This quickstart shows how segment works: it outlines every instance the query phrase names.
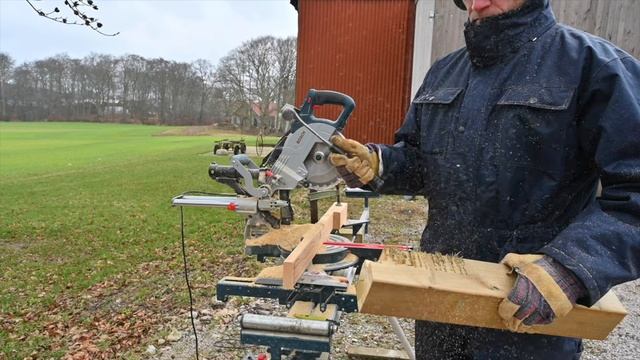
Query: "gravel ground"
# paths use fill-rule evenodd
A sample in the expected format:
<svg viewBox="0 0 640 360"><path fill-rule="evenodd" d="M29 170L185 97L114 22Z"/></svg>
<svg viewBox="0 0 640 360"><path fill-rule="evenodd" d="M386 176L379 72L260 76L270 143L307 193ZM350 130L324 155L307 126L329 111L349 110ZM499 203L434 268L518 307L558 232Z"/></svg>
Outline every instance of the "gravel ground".
<svg viewBox="0 0 640 360"><path fill-rule="evenodd" d="M201 359L241 359L246 355L266 351L263 347L246 348L239 343L239 331L238 316L246 312L263 314L284 315L286 311L283 306L269 300L238 301L234 299L225 305L213 301L210 308L198 310L198 333ZM605 341L585 341L585 349L582 359L589 360L631 360L640 358L640 280L615 287L615 291L629 313L625 319ZM415 241L419 238L425 217L424 201L398 201L398 198L383 199L376 200L372 207L372 222L371 237L379 241L392 242L404 242L408 239ZM401 349L400 343L396 338L386 318L361 314L343 314L340 326L332 341L332 359L347 359L346 349L352 345ZM173 342L166 340L167 335L155 339L147 354L149 359L162 360L194 358L194 341L187 311L165 327L161 333L166 334L172 331L181 336L179 340ZM411 343L414 341L413 320L399 319ZM396 219L390 219L386 216L391 212L401 215ZM374 225L385 223L384 227Z"/></svg>
<svg viewBox="0 0 640 360"><path fill-rule="evenodd" d="M224 307L216 310L200 309L196 323L199 342L199 353L201 359L216 360L241 359L248 355L256 355L267 350L263 347L247 347L240 344L239 315L245 313L256 313L260 314L282 316L286 315L286 309L274 302L259 299L243 305L231 302ZM378 347L401 350L401 344L396 338L390 325L386 318L362 314L343 314L338 332L334 336L332 342L332 359L348 359L346 352L347 348L353 345L357 346ZM193 359L195 355L195 341L187 311L171 326L166 329L169 334L162 338L156 339L147 353L148 358L156 360ZM414 341L413 320L399 319L400 323L411 343ZM202 311L213 314L211 321L204 323L198 319L203 319ZM171 337L172 331L179 333L181 337L176 341L166 340Z"/></svg>
<svg viewBox="0 0 640 360"><path fill-rule="evenodd" d="M240 359L247 355L266 351L266 348L256 347L246 348L239 343L239 332L238 315L246 312L266 314L282 315L286 313L285 309L275 303L263 300L258 300L242 305L231 302L220 310L213 310L213 321L206 324L198 321L198 333L201 358L212 360ZM640 284L640 280L619 286L615 290L618 296L630 313L605 341L597 341L589 340L585 341L585 349L582 360L634 360L640 358ZM378 347L401 350L400 342L396 339L386 318L362 314L344 314L338 332L334 335L332 357L337 360L347 359L346 349L350 346ZM157 353L147 356L151 359L165 360L193 358L195 342L192 333L187 312L176 323L182 336L177 342L170 342L165 340L163 344L154 344ZM412 344L414 340L413 320L400 319L400 323ZM221 312L223 317L231 316L232 320L228 322L217 320Z"/></svg>
<svg viewBox="0 0 640 360"><path fill-rule="evenodd" d="M586 340L584 355L582 359L588 360L615 359L640 359L640 280L639 280L620 285L613 289L627 310L628 314L623 321L609 336L606 340L602 341Z"/></svg>

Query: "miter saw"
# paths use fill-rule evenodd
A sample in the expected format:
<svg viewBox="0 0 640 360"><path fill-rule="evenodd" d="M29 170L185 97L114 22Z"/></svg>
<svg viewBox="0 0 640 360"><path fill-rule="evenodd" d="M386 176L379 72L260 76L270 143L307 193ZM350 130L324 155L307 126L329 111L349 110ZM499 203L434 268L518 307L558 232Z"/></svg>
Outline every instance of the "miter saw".
<svg viewBox="0 0 640 360"><path fill-rule="evenodd" d="M223 207L247 217L244 232L246 253L264 261L266 257L286 258L296 246L257 244L251 241L264 238L266 234L272 235L276 229L285 230L300 225L291 225L294 215L290 200L290 192L299 187L308 189L312 212L311 224L317 221L317 202L321 197L334 196L340 204L339 178L337 170L328 159L332 152L345 153L328 140L335 135L340 135L356 105L351 97L334 91L320 91L311 89L300 109L286 104L282 109L282 117L291 121L291 127L259 165L245 155L233 155L230 165L211 163L207 172L211 178L232 188L236 196L221 196L184 194L173 198L173 206ZM357 301L352 281L364 259L376 260L382 249L352 242L365 236L369 219L369 198L379 196L374 192L348 188L345 195L364 199L364 210L358 219L348 220L342 227L351 230L350 237L335 233L330 234L328 239L323 239L324 246L313 258L313 270L309 269L298 279L294 290L282 287L282 279L225 277L216 285L216 297L225 302L229 296L239 296L276 299L290 307L288 318L253 315L243 318L241 337L242 343L265 345L269 347L273 359L280 359L281 355L292 349L298 353L297 359L315 359L317 354L329 353L331 335L335 330L341 312L357 312ZM315 117L315 108L324 104L338 105L343 109L337 119L331 120ZM314 220L314 204L316 212Z"/></svg>
<svg viewBox="0 0 640 360"><path fill-rule="evenodd" d="M221 165L214 162L209 167L209 176L216 181L227 185L235 191L236 197L182 195L173 199L173 204L180 206L196 206L223 207L246 216L245 240L263 234L271 228L279 228L281 224L291 224L294 216L289 197L292 190L298 187L304 187L314 191L322 191L335 187L340 181L337 171L328 159L330 152L338 150L326 140L343 130L355 106L353 99L347 95L332 91L320 91L312 89L299 109L287 104L282 108L282 116L291 121L291 128L278 142L273 150L263 160L259 166L246 155L236 155L231 158L231 165ZM339 105L343 110L335 121L319 118L314 115L314 108L326 104ZM279 212L278 217L273 212Z"/></svg>

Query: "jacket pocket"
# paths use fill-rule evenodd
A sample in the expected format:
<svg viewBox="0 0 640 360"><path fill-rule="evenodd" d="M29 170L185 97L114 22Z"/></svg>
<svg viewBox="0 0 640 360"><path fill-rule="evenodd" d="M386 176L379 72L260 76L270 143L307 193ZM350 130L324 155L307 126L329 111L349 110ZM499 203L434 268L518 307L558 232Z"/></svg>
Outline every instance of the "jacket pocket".
<svg viewBox="0 0 640 360"><path fill-rule="evenodd" d="M528 168L532 168L551 173L556 173L563 170L567 131L572 125L574 118L574 112L570 109L575 88L529 86L508 88L504 89L493 112L493 118L499 123L498 150L500 162Z"/></svg>
<svg viewBox="0 0 640 360"><path fill-rule="evenodd" d="M574 88L540 87L515 87L511 88L507 88L496 105L510 105L523 106L540 109L553 110L566 110L569 106L574 92Z"/></svg>
<svg viewBox="0 0 640 360"><path fill-rule="evenodd" d="M552 196L559 190L568 170L568 164L576 148L574 88L562 87L545 87L532 85L524 87L502 89L491 115L491 121L496 123L497 133L495 137L496 185L499 217L510 220L513 225L541 222L547 218L554 200Z"/></svg>
<svg viewBox="0 0 640 360"><path fill-rule="evenodd" d="M433 104L451 104L460 93L462 90L462 88L444 88L440 89L428 91L421 95L415 98L414 102L424 104L424 103Z"/></svg>
<svg viewBox="0 0 640 360"><path fill-rule="evenodd" d="M421 145L423 153L434 155L444 154L451 132L454 123L454 119L458 112L459 108L456 104L460 100L456 101L463 90L462 88L442 88L438 89L428 90L425 93L415 98L414 102L419 108L420 115Z"/></svg>

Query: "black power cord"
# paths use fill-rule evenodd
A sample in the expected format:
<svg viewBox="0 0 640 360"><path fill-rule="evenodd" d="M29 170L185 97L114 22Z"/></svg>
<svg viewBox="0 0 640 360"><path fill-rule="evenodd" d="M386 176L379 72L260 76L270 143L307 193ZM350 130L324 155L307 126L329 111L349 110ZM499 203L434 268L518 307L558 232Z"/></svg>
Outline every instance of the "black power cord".
<svg viewBox="0 0 640 360"><path fill-rule="evenodd" d="M181 233L182 255L183 255L184 271L185 278L188 290L190 306L190 317L193 331L195 338L195 348L196 360L199 360L199 346L197 332L195 325L193 305L193 299L191 286L189 280L188 271L188 267L186 253L186 249L184 231L184 221L183 208L184 207L180 206L180 217Z"/></svg>

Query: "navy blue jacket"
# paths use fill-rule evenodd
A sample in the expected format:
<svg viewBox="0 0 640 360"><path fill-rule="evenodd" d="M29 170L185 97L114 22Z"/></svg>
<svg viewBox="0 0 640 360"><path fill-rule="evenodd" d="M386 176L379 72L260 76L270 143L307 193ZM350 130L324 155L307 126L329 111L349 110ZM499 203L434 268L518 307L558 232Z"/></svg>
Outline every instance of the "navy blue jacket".
<svg viewBox="0 0 640 360"><path fill-rule="evenodd" d="M588 289L588 297L578 300L585 305L592 305L614 285L640 277L640 63L627 53L602 39L557 23L546 0L542 10L527 13L501 32L492 49L500 56L497 62L476 61L466 47L455 52L433 64L413 101L393 146L381 146L384 186L381 193L425 195L429 200L429 217L421 242L422 250L459 254L464 257L497 262L508 252L548 254L574 272ZM602 195L595 198L599 178L602 184Z"/></svg>

